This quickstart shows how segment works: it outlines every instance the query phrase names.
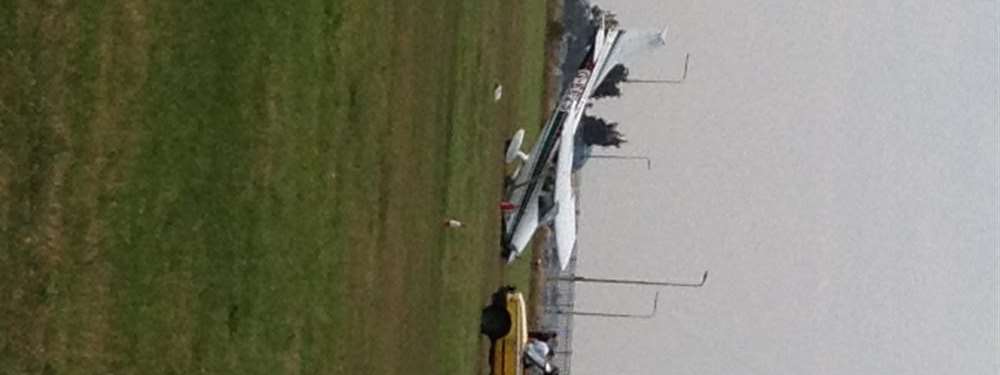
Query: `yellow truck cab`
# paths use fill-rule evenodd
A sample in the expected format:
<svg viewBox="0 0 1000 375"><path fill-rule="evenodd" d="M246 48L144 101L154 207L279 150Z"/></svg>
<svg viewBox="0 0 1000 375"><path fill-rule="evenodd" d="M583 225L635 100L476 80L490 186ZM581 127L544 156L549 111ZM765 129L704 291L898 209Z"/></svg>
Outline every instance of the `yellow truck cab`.
<svg viewBox="0 0 1000 375"><path fill-rule="evenodd" d="M507 286L499 289L493 296L490 304L482 310L481 332L491 339L489 359L491 375L520 375L524 374L523 353L528 341L528 333L526 307L523 295L513 287Z"/></svg>

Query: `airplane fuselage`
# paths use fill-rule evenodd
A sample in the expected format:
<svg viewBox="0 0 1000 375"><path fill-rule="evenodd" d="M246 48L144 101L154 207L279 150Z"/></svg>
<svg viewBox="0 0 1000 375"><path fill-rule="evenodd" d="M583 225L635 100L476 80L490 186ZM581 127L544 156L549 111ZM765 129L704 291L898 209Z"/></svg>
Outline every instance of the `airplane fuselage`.
<svg viewBox="0 0 1000 375"><path fill-rule="evenodd" d="M575 199L571 186L572 151L575 133L584 112L589 98L606 69L607 57L619 34L617 30L608 31L601 27L595 36L595 42L587 56L581 64L571 85L565 90L530 154L510 181L505 193L506 201L516 209L504 214L502 243L509 261L524 250L538 226L554 219L557 244L561 263L564 268L575 243Z"/></svg>

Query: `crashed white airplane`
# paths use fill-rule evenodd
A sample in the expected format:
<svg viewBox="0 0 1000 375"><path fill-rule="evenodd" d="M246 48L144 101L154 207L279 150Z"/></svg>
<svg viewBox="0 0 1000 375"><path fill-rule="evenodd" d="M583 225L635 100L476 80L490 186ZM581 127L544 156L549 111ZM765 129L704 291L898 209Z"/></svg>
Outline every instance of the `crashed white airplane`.
<svg viewBox="0 0 1000 375"><path fill-rule="evenodd" d="M620 64L632 53L651 50L665 45L665 32L632 34L614 27L604 27L608 23L602 21L587 56L581 64L571 86L562 95L558 105L544 127L530 154L525 154L520 150L524 132L520 129L511 140L506 153L507 164L520 160L520 164L506 185L502 237L504 255L510 263L524 251L538 227L542 225L553 225L556 238L556 247L561 268L565 269L569 262L576 242L576 200L571 181L575 134L588 102L594 91L615 65Z"/></svg>

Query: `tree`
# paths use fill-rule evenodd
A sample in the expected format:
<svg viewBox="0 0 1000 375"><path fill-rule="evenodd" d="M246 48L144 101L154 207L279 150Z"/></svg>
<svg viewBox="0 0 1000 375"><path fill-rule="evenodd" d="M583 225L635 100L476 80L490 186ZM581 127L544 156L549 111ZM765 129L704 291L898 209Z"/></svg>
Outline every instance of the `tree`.
<svg viewBox="0 0 1000 375"><path fill-rule="evenodd" d="M591 18L591 22L594 27L600 27L599 22L603 16L605 20L606 24L605 26L609 28L616 28L619 24L616 18L617 16L615 13L607 11L603 9L596 5L594 5L590 8Z"/></svg>
<svg viewBox="0 0 1000 375"><path fill-rule="evenodd" d="M626 141L623 134L617 130L618 123L608 123L605 119L594 117L584 115L581 121L580 134L584 143L588 145L596 145L605 147L612 146L617 148Z"/></svg>
<svg viewBox="0 0 1000 375"><path fill-rule="evenodd" d="M593 98L616 97L621 97L621 90L619 86L621 82L627 81L629 70L622 64L617 64L608 73L605 79L596 87L592 96Z"/></svg>

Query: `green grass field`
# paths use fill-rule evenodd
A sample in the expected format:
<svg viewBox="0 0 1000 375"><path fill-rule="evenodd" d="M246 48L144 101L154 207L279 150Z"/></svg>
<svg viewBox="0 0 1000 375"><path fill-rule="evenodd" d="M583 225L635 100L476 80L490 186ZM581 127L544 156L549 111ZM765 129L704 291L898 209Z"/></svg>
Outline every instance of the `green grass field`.
<svg viewBox="0 0 1000 375"><path fill-rule="evenodd" d="M543 0L475 1L258 0L195 2L134 0L81 2L14 0L0 4L0 373L7 374L450 374L475 374L485 361L478 329L479 310L490 292L504 281L498 245L502 141L516 127L537 128L542 116L545 7ZM447 230L440 223L447 216L464 220L467 228ZM504 99L493 103L493 82L504 84ZM511 272L518 283L526 284L526 265Z"/></svg>

